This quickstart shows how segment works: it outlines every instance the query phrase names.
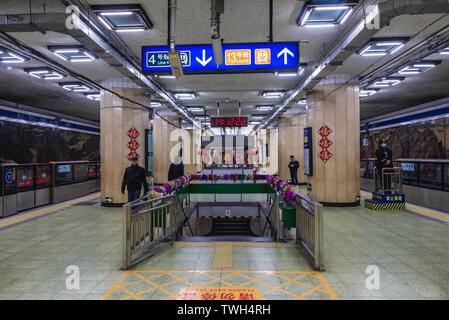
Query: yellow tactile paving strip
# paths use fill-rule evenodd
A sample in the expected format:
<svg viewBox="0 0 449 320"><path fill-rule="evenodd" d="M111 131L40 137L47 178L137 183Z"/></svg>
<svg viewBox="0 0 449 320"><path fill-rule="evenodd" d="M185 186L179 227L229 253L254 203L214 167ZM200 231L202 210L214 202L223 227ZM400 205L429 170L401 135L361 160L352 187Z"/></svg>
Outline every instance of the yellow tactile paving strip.
<svg viewBox="0 0 449 320"><path fill-rule="evenodd" d="M449 225L449 215L438 211L427 208L426 208L413 204L407 202L405 208L407 210L418 214L421 215L444 222L448 225ZM361 190L361 196L366 197L364 198L371 199L372 197L372 193Z"/></svg>
<svg viewBox="0 0 449 320"><path fill-rule="evenodd" d="M99 193L98 192L83 197L49 206L41 209L34 210L31 212L10 217L0 221L0 228L6 227L11 225L35 218L44 215L55 212L62 209L66 208L78 203L87 201L92 200L99 197Z"/></svg>
<svg viewBox="0 0 449 320"><path fill-rule="evenodd" d="M310 271L227 271L210 270L204 271L189 270L185 271L153 270L131 270L125 271L122 277L103 295L102 300L112 299L129 300L127 299L143 300L153 293L158 293L157 299L166 300L183 299L182 294L186 292L186 288L191 288L198 291L208 288L213 291L222 288L226 292L245 289L252 290L256 287L259 289L257 297L261 299L270 299L270 295L277 294L283 294L287 299L296 300L308 300L310 296L318 294L321 299L339 300L320 272ZM237 296L232 296L232 300L239 300ZM198 296L193 300L200 300L203 298ZM198 285L199 279L203 282Z"/></svg>
<svg viewBox="0 0 449 320"><path fill-rule="evenodd" d="M232 266L233 247L231 246L217 246L216 249L213 265L214 268L231 268Z"/></svg>

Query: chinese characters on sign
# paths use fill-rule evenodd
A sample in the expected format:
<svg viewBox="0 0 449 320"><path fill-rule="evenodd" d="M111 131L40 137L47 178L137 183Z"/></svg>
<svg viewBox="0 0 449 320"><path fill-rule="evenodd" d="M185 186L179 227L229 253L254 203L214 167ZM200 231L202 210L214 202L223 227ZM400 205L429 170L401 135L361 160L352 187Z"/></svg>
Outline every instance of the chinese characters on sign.
<svg viewBox="0 0 449 320"><path fill-rule="evenodd" d="M325 124L318 130L318 134L323 138L318 142L318 144L321 148L322 149L318 155L318 156L325 164L333 155L328 149L333 143L332 141L327 138L333 131L326 125Z"/></svg>
<svg viewBox="0 0 449 320"><path fill-rule="evenodd" d="M135 157L139 159L141 157L140 156L137 152L137 150L140 146L136 139L140 134L138 130L136 128L132 127L132 128L128 130L126 134L130 139L130 140L127 145L131 152L126 156L128 160L130 160Z"/></svg>
<svg viewBox="0 0 449 320"><path fill-rule="evenodd" d="M258 288L238 287L211 287L194 286L190 287L185 287L181 288L177 296L177 300L261 300L261 296Z"/></svg>

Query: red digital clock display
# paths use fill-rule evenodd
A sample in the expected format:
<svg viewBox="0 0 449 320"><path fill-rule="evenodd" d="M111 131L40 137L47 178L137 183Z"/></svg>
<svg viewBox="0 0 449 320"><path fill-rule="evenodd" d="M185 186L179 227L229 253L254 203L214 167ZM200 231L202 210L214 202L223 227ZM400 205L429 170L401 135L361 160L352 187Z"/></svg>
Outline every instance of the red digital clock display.
<svg viewBox="0 0 449 320"><path fill-rule="evenodd" d="M211 127L247 127L248 125L248 118L246 117L217 117L215 118L211 118Z"/></svg>

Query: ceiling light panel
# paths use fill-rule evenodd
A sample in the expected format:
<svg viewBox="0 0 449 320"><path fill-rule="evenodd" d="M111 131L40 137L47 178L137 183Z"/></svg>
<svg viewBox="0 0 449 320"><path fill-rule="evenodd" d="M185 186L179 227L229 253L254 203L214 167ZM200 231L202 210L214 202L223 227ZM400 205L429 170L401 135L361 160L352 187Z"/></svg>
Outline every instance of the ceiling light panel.
<svg viewBox="0 0 449 320"><path fill-rule="evenodd" d="M421 62L416 62L412 63L409 65L401 68L398 72L399 74L406 75L420 74L436 67L442 61L419 61Z"/></svg>
<svg viewBox="0 0 449 320"><path fill-rule="evenodd" d="M329 1L318 3L315 1L308 1L303 7L297 20L297 25L309 28L332 28L343 24L347 21L354 11L354 6L358 3L347 1L348 2L334 1Z"/></svg>
<svg viewBox="0 0 449 320"><path fill-rule="evenodd" d="M179 100L191 100L195 98L196 97L194 93L175 93L175 98Z"/></svg>
<svg viewBox="0 0 449 320"><path fill-rule="evenodd" d="M359 97L367 97L375 94L379 90L369 89L361 89L359 93Z"/></svg>
<svg viewBox="0 0 449 320"><path fill-rule="evenodd" d="M89 99L95 101L100 101L101 98L100 93L101 92L93 92L91 93L85 93L84 95Z"/></svg>
<svg viewBox="0 0 449 320"><path fill-rule="evenodd" d="M191 107L187 107L188 111L193 112L204 112L204 107L200 106L193 106Z"/></svg>
<svg viewBox="0 0 449 320"><path fill-rule="evenodd" d="M379 38L375 39L372 39L363 46L357 53L363 56L385 56L389 54L393 54L403 48L405 44L408 40L408 38Z"/></svg>
<svg viewBox="0 0 449 320"><path fill-rule="evenodd" d="M132 4L128 5L95 5L91 6L92 11L97 14L97 16L101 23L106 26L109 30L113 30L119 32L141 32L153 28L153 25L142 6L138 4Z"/></svg>
<svg viewBox="0 0 449 320"><path fill-rule="evenodd" d="M23 70L26 72L30 75L37 78L47 80L52 80L61 79L66 76L65 75L51 68L47 67L43 67L39 68L27 68Z"/></svg>
<svg viewBox="0 0 449 320"><path fill-rule="evenodd" d="M285 93L281 91L266 91L262 93L263 97L270 99L278 99L284 96Z"/></svg>
<svg viewBox="0 0 449 320"><path fill-rule="evenodd" d="M62 82L58 84L66 90L74 92L87 92L92 90L92 87L89 86L81 82Z"/></svg>
<svg viewBox="0 0 449 320"><path fill-rule="evenodd" d="M401 77L386 77L375 81L375 82L368 87L372 88L385 88L395 86L402 82L405 79Z"/></svg>
<svg viewBox="0 0 449 320"><path fill-rule="evenodd" d="M273 110L274 106L270 105L258 105L257 107L256 105L256 110L261 111L269 111Z"/></svg>
<svg viewBox="0 0 449 320"><path fill-rule="evenodd" d="M443 55L449 55L449 47L446 48L441 50L439 53Z"/></svg>
<svg viewBox="0 0 449 320"><path fill-rule="evenodd" d="M83 47L81 46L48 46L48 49L61 59L65 61L76 62L91 62L99 58L98 57Z"/></svg>
<svg viewBox="0 0 449 320"><path fill-rule="evenodd" d="M11 64L16 63L14 64L24 63L24 62L29 60L28 58L14 52L10 50L0 46L0 62L6 64Z"/></svg>

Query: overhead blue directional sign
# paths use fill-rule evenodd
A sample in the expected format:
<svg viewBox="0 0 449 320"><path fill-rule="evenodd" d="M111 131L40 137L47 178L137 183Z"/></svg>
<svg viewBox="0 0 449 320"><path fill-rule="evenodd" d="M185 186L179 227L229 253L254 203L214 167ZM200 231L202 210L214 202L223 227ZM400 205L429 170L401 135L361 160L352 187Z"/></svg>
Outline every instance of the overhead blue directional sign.
<svg viewBox="0 0 449 320"><path fill-rule="evenodd" d="M217 65L214 58L212 45L184 45L176 46L176 49L180 51L180 56L183 66L184 73L204 73L249 72L271 72L275 70L283 71L290 71L297 70L299 66L299 42L286 42L284 43L259 43L237 44L222 44L223 58L223 64ZM144 73L167 73L171 71L168 55L169 46L146 46L142 48L142 69Z"/></svg>

